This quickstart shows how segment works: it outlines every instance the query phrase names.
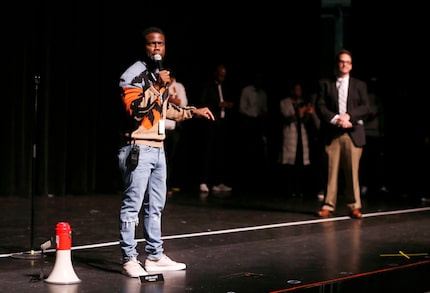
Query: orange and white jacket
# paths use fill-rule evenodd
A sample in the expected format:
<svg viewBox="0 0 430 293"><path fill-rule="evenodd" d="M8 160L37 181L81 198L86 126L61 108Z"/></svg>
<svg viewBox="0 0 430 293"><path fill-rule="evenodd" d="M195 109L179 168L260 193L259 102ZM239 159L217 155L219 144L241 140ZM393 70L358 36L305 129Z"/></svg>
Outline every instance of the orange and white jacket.
<svg viewBox="0 0 430 293"><path fill-rule="evenodd" d="M155 147L162 147L165 138L164 125L165 119L171 119L178 122L192 118L192 114L191 110L196 108L191 106L183 107L177 106L168 102L168 88L163 88L159 91L153 87L155 79L154 73L150 72L145 63L141 61L137 61L132 65L121 75L119 84L121 92L120 93L128 118L132 120L131 129L125 133L126 138L130 141Z"/></svg>

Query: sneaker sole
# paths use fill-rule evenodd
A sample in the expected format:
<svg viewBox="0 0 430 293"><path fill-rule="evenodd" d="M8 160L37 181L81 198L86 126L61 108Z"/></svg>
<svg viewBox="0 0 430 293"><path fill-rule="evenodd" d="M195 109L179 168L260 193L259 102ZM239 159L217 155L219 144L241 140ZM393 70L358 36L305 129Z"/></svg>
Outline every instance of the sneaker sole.
<svg viewBox="0 0 430 293"><path fill-rule="evenodd" d="M145 270L148 272L153 272L170 271L175 271L184 270L186 269L186 265L180 265L176 266L168 266L164 267L160 266L152 267L145 267Z"/></svg>
<svg viewBox="0 0 430 293"><path fill-rule="evenodd" d="M123 270L122 271L121 273L126 276L128 277L135 278L139 278L141 276L145 276L149 274L147 273L139 275L132 275L127 272L128 271Z"/></svg>

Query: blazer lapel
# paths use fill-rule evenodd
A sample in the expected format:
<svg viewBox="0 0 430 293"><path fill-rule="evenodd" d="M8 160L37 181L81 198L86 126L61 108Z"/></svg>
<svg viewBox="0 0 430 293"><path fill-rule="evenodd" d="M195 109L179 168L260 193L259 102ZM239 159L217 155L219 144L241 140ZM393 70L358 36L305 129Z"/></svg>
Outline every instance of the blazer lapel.
<svg viewBox="0 0 430 293"><path fill-rule="evenodd" d="M332 79L331 83L330 84L330 89L333 94L332 95L334 101L333 101L336 106L337 111L339 111L339 106L338 99L339 101L338 94L338 90L336 84L337 79Z"/></svg>
<svg viewBox="0 0 430 293"><path fill-rule="evenodd" d="M347 110L350 109L349 105L351 105L353 97L352 97L351 93L356 92L352 90L355 88L355 84L353 79L351 78L349 78L348 92L347 105Z"/></svg>

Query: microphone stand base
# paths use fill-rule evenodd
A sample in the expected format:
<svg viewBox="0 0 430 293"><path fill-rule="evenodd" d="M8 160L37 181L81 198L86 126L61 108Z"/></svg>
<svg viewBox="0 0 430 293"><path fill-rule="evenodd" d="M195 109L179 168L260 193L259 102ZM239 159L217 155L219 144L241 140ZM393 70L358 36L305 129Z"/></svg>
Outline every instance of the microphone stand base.
<svg viewBox="0 0 430 293"><path fill-rule="evenodd" d="M20 253L18 253L11 255L12 258L21 259L27 259L31 260L34 259L38 259L42 258L42 254L40 251L38 252L32 250L32 251Z"/></svg>

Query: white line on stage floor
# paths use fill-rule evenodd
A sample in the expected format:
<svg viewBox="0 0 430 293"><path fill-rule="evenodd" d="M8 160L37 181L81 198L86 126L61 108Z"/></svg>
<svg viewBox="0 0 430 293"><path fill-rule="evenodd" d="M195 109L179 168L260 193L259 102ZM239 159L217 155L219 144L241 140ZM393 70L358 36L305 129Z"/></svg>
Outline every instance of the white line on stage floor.
<svg viewBox="0 0 430 293"><path fill-rule="evenodd" d="M273 224L254 226L221 230L173 235L161 237L163 240L174 239L179 239L212 235L226 234L233 233L275 228L293 226L305 225L325 222L349 220L352 219L348 216L344 216L340 217L335 217L329 218L299 221L295 222L289 222ZM412 213L417 212L430 211L430 207L424 207L422 208L417 208L401 210L369 213L363 214L363 218L393 215ZM108 242L95 244L75 246L70 249L72 250L79 250L96 248L119 245L119 241ZM0 254L0 258L13 256L19 254L26 254L30 252L21 252L5 254ZM57 249L48 249L43 252L55 252ZM136 242L144 242L146 239L137 239ZM36 253L41 253L40 249L39 251L33 251Z"/></svg>

